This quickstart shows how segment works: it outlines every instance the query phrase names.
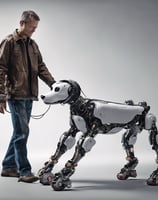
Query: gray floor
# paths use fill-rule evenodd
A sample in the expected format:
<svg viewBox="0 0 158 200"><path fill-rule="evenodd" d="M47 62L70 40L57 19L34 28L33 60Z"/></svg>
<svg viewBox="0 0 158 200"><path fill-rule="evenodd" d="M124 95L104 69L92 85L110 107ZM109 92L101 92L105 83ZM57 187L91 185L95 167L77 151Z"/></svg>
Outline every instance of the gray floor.
<svg viewBox="0 0 158 200"><path fill-rule="evenodd" d="M101 200L105 199L110 200L122 200L126 199L131 200L145 199L148 200L153 199L157 199L158 191L158 186L146 186L146 179L152 171L153 167L146 165L138 167L137 171L139 175L136 179L132 179L124 181L119 181L115 178L118 171L118 163L112 164L102 165L88 166L84 164L80 166L72 178L72 188L64 191L58 192L54 191L50 186L43 186L38 182L31 184L22 183L18 183L16 178L8 178L0 177L0 200L28 200L32 199L37 200L46 200L53 199L58 200L62 199L67 200L80 200L82 199Z"/></svg>

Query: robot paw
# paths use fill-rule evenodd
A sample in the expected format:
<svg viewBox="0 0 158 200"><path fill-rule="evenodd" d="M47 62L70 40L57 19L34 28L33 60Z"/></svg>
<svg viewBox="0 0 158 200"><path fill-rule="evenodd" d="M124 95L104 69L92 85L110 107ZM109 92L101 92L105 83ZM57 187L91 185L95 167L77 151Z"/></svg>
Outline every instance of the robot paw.
<svg viewBox="0 0 158 200"><path fill-rule="evenodd" d="M147 180L146 183L147 181L147 185L156 186L158 186L158 170L157 170L153 171L153 172Z"/></svg>
<svg viewBox="0 0 158 200"><path fill-rule="evenodd" d="M45 173L40 176L39 175L39 180L41 184L46 185L51 185L52 183L52 179L53 181L54 176L50 171L49 173Z"/></svg>
<svg viewBox="0 0 158 200"><path fill-rule="evenodd" d="M54 180L53 178L52 184L51 184L53 189L56 191L63 191L67 186L67 188L71 188L71 180L69 178L65 179L64 178L59 175L61 174L56 174Z"/></svg>
<svg viewBox="0 0 158 200"><path fill-rule="evenodd" d="M120 180L125 180L129 178L130 177L136 177L137 175L137 174L136 170L131 170L123 168L122 168L120 172L117 174L117 178Z"/></svg>
<svg viewBox="0 0 158 200"><path fill-rule="evenodd" d="M47 162L49 161L45 162L44 166L45 165L43 168L39 169L38 174L39 177L43 175L51 172L54 166L55 165L51 162Z"/></svg>

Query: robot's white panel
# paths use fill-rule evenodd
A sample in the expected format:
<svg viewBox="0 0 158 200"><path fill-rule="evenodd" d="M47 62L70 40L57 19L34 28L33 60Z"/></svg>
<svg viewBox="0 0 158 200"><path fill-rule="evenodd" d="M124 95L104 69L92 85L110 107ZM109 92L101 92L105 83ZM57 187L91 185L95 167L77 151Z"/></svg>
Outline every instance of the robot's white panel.
<svg viewBox="0 0 158 200"><path fill-rule="evenodd" d="M86 124L85 120L81 117L76 115L73 115L72 118L78 130L79 130L84 133L87 132Z"/></svg>
<svg viewBox="0 0 158 200"><path fill-rule="evenodd" d="M157 122L156 116L151 113L148 113L145 117L145 128L146 130L150 130L152 127L154 123L155 125L156 120Z"/></svg>
<svg viewBox="0 0 158 200"><path fill-rule="evenodd" d="M89 137L85 139L82 145L83 149L87 152L90 151L95 144L96 142L94 138L90 137Z"/></svg>
<svg viewBox="0 0 158 200"><path fill-rule="evenodd" d="M114 123L127 123L131 121L136 115L142 114L142 113L144 110L144 108L140 106L132 106L124 104L117 104L109 102L105 103L97 101L99 102L96 102L95 100L94 104L95 104L94 112L94 116L100 119L103 124Z"/></svg>
<svg viewBox="0 0 158 200"><path fill-rule="evenodd" d="M70 136L65 140L65 142L64 143L68 150L69 149L70 149L74 146L75 142L76 141L74 137Z"/></svg>

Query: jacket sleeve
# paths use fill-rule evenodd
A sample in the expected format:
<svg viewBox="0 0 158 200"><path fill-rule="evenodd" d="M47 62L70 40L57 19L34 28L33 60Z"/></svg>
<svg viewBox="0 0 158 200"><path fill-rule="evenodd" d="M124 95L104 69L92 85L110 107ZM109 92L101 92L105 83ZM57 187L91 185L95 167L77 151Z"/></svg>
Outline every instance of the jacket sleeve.
<svg viewBox="0 0 158 200"><path fill-rule="evenodd" d="M46 65L43 61L42 56L39 49L38 47L38 72L39 78L45 82L50 88L51 86L55 81L54 77L52 76Z"/></svg>
<svg viewBox="0 0 158 200"><path fill-rule="evenodd" d="M7 87L6 89L7 81L8 68L9 58L9 43L7 39L3 40L0 44L0 102L4 102L6 99L6 93Z"/></svg>

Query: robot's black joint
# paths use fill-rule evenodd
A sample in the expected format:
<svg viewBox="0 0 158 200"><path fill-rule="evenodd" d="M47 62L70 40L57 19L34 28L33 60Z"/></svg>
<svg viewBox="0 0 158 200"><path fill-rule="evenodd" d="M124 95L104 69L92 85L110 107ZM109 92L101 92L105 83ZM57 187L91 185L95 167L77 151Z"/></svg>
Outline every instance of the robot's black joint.
<svg viewBox="0 0 158 200"><path fill-rule="evenodd" d="M44 167L45 169L52 168L54 165L52 161L48 161L44 163Z"/></svg>
<svg viewBox="0 0 158 200"><path fill-rule="evenodd" d="M137 104L145 108L147 107L147 102L146 101L142 101Z"/></svg>
<svg viewBox="0 0 158 200"><path fill-rule="evenodd" d="M131 147L131 148L127 150L126 148L127 156L126 160L131 161L129 160L134 160L135 158L134 152L133 151L133 147Z"/></svg>
<svg viewBox="0 0 158 200"><path fill-rule="evenodd" d="M156 151L158 154L158 145L153 144L152 149Z"/></svg>
<svg viewBox="0 0 158 200"><path fill-rule="evenodd" d="M149 109L150 111L150 106L147 105L147 102L143 101L141 102L139 102L138 105L144 107L144 114L148 113Z"/></svg>
<svg viewBox="0 0 158 200"><path fill-rule="evenodd" d="M77 163L73 163L72 159L71 161L70 159L65 165L66 168L75 168L77 165Z"/></svg>
<svg viewBox="0 0 158 200"><path fill-rule="evenodd" d="M70 174L72 170L70 169L72 168L63 168L65 169L61 169L63 170L61 171L63 176L66 176Z"/></svg>
<svg viewBox="0 0 158 200"><path fill-rule="evenodd" d="M133 100L127 100L124 102L128 105L134 105L134 104Z"/></svg>
<svg viewBox="0 0 158 200"><path fill-rule="evenodd" d="M157 132L158 134L157 129L155 125L153 125L152 130L150 132L149 140L151 145L153 146L152 149L157 150L158 150L158 145L156 137L157 137Z"/></svg>
<svg viewBox="0 0 158 200"><path fill-rule="evenodd" d="M49 163L51 164L52 162L53 165L57 163L59 161L53 156L51 156L50 159Z"/></svg>
<svg viewBox="0 0 158 200"><path fill-rule="evenodd" d="M71 176L75 171L75 166L78 166L74 164L73 165L72 161L68 161L65 165L65 166L61 171L62 176L67 177Z"/></svg>
<svg viewBox="0 0 158 200"><path fill-rule="evenodd" d="M131 157L127 157L128 162L129 161L124 167L126 169L134 169L138 164L138 159L136 157L132 158Z"/></svg>

